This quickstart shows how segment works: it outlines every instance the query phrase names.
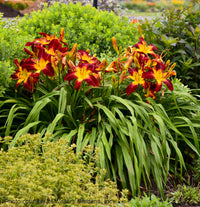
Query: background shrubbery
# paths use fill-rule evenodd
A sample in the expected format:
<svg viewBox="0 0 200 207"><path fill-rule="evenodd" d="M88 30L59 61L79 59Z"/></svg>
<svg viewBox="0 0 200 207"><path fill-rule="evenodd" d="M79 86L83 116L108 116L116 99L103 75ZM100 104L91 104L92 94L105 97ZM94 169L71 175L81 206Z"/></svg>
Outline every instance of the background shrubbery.
<svg viewBox="0 0 200 207"><path fill-rule="evenodd" d="M148 42L154 44L162 51L166 49L168 50L167 56L164 58L169 59L173 62L176 62L176 66L177 76L182 79L180 80L185 84L192 88L199 88L200 86L200 51L200 38L199 40L200 32L200 28L199 24L200 20L199 0L193 0L187 7L179 8L175 8L173 7L168 9L163 12L160 18L157 18L150 21L146 20L143 24L142 21L140 27Z"/></svg>
<svg viewBox="0 0 200 207"><path fill-rule="evenodd" d="M119 44L123 47L127 47L127 45L134 45L138 39L134 25L128 23L127 18L122 18L106 11L99 11L89 5L83 7L80 3L74 4L61 4L55 3L50 7L44 7L42 11L34 12L30 16L26 16L20 21L19 25L19 29L23 30L29 34L36 36L41 32L44 32L50 34L59 33L62 27L66 32L65 36L66 40L70 47L75 43L77 43L79 49L83 49L85 50L89 48L92 54L96 53L99 57L103 53L109 53L115 55L114 51L112 46L111 39L114 35L116 37Z"/></svg>

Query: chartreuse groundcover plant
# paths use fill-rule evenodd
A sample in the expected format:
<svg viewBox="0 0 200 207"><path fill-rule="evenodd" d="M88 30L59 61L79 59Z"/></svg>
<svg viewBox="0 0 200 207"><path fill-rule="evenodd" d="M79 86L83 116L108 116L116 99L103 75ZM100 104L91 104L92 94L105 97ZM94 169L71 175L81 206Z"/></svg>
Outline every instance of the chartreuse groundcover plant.
<svg viewBox="0 0 200 207"><path fill-rule="evenodd" d="M15 147L8 150L0 150L0 173L1 177L0 182L0 200L1 206L39 206L60 206L58 207L67 206L104 206L109 205L116 206L128 206L128 202L125 196L125 191L121 194L120 199L118 195L119 191L115 183L109 180L103 181L102 177L106 170L102 170L96 167L94 163L98 160L98 151L93 152L93 147L86 147L78 156L74 153L75 145L69 146L67 139L61 139L55 142L52 142L52 136L48 133L41 140L39 134L35 135L26 134L28 135L21 136L17 141ZM6 137L0 142L6 147L9 143L12 137Z"/></svg>
<svg viewBox="0 0 200 207"><path fill-rule="evenodd" d="M40 33L41 37L27 43L25 50L29 57L19 61L15 60L17 68L12 77L16 82L16 97L3 101L0 107L1 125L0 133L2 137L10 135L14 137L9 144L9 148L14 147L20 136L28 132L33 133L40 133L40 139L46 133L51 133L54 141L64 137L71 144L76 143L76 154L80 153L86 145L90 145L94 148L98 147L100 151L98 166L106 170L105 178L109 177L118 182L122 188L128 188L133 196L140 192L140 188L143 182L144 188L150 188L152 176L162 196L169 172L172 171L181 174L186 167L183 155L176 140L191 149L195 156L199 155L198 133L195 129L199 127L199 114L193 116L190 107L185 108L193 118L183 116L172 121L167 112L159 101L166 101L164 94L170 97L169 91L173 91L174 87L170 79L175 75L174 64L170 64L170 61L164 62L161 55L157 54L155 45L148 45L142 36L138 43L123 50L118 48L116 38L112 37L112 44L119 57L109 64L105 59L101 60L87 50L79 50L76 43L70 48L66 42L63 28L59 36ZM173 95L170 110L177 111L184 100L178 97L179 93ZM194 105L198 113L199 106L194 97L189 103ZM178 129L184 126L185 131Z"/></svg>

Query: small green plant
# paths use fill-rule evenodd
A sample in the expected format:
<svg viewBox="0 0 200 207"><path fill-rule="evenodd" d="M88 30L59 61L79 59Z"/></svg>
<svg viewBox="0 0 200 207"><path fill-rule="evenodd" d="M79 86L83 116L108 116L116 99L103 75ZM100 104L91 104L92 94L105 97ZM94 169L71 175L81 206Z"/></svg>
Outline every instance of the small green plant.
<svg viewBox="0 0 200 207"><path fill-rule="evenodd" d="M160 201L160 198L157 197L153 194L149 197L146 195L140 198L139 197L131 200L130 202L130 206L133 207L172 207L172 204L170 202L166 201Z"/></svg>
<svg viewBox="0 0 200 207"><path fill-rule="evenodd" d="M1 206L54 206L54 205L62 207L67 205L74 206L107 206L105 205L119 206L120 200L118 196L119 191L118 191L115 183L108 180L103 181L104 171L97 168L94 164L98 159L98 151L94 152L92 147L89 146L84 149L77 155L74 153L75 145L70 146L69 148L67 139L61 139L56 142L52 142L52 135L48 134L41 138L40 134L34 135L27 134L19 138L14 147L7 150L0 149L0 200ZM1 143L5 149L6 149L10 141L11 137L1 138ZM124 207L127 202L126 198L122 196L121 201L123 201Z"/></svg>
<svg viewBox="0 0 200 207"><path fill-rule="evenodd" d="M76 43L84 50L89 48L92 54L97 54L98 57L102 53L108 53L110 50L114 57L115 54L112 46L111 39L114 35L118 40L118 42L122 47L126 47L128 45L135 45L137 38L137 31L133 24L129 24L127 18L121 18L120 16L116 16L114 13L106 11L99 11L89 5L83 6L79 3L75 4L70 3L68 4L62 4L60 5L56 2L50 7L45 6L42 11L32 12L30 16L23 17L19 23L19 28L25 32L34 36L38 37L38 33L43 32L50 34L58 34L63 27L66 31L65 37L71 47Z"/></svg>
<svg viewBox="0 0 200 207"><path fill-rule="evenodd" d="M182 203L186 203L190 205L196 204L200 204L200 189L199 187L195 187L183 185L184 186L178 185L177 188L177 190L169 195L171 201L177 204L180 203L180 206Z"/></svg>

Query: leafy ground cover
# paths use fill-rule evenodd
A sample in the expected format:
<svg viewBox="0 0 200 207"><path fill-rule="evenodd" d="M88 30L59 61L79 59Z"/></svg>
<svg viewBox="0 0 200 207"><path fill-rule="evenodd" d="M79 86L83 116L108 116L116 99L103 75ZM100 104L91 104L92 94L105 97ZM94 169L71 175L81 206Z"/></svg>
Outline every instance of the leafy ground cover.
<svg viewBox="0 0 200 207"><path fill-rule="evenodd" d="M0 67L3 84L0 105L0 128L2 155L2 161L6 156L14 159L9 155L20 151L21 158L34 158L24 161L32 167L39 170L37 166L48 171L42 163L46 163L56 160L58 165L64 167L59 154L48 159L45 149L47 145L57 149L65 142L71 145L76 144L76 148L73 147L74 155L89 159L85 154L84 148L90 145L91 155L95 154L95 149L99 150L99 161L92 160L92 166L99 167L96 169L106 169L106 173L102 175L102 182L108 178L116 182L119 190L128 188L130 203L124 200L121 204L118 195L116 199L116 206L128 205L133 206L152 206L199 205L199 162L200 112L200 106L198 94L198 85L195 91L183 84L179 72L179 61L175 61L170 55L171 48L152 35L159 31L161 35L165 32L163 19L158 20L155 28L148 22L129 23L107 12L96 12L97 19L91 17L89 22L83 17L86 13L89 17L95 10L88 6L83 7L79 4L74 5L70 4L60 5L54 3L53 7L44 7L45 15L41 11L32 13L29 17L25 16L18 24L7 28L2 20L0 25L2 29L0 33L4 44L1 48L1 61ZM99 32L101 27L110 28L110 22L116 22L108 33L108 40L98 48L98 43L89 40L88 49L93 48L89 51L84 45L85 33L91 34L90 39L96 38L95 33L84 29L79 36L75 36L76 40L84 36L78 44L71 39L69 30L71 19L77 19L77 17L88 24ZM50 176L48 190L54 193L50 196L62 197L67 190L62 188L69 185L60 180L60 186L55 186L50 182L52 178ZM130 37L117 35L117 25L127 24L127 28L131 30ZM198 11L192 9L192 16L187 16L191 21L196 32L198 17ZM22 167L22 160L16 160L9 171L12 178L17 173L18 165ZM94 185L97 171L87 168L88 163L84 162L82 167L92 172L87 175ZM88 187L77 182L76 190L85 188L83 200L91 195ZM50 136L50 142L41 143L45 134ZM52 20L51 14L46 14L54 12L54 26L50 25L48 18ZM39 182L41 192L40 196L45 196L43 189L44 182ZM177 21L171 21L167 18L166 22L170 23L172 28L177 25ZM178 183L192 186L175 189ZM2 180L1 189L7 192L6 183ZM22 200L26 193L26 187L24 191L17 195ZM17 186L11 185L13 189L9 188L14 196ZM22 137L28 132L39 135ZM38 152L36 140L39 140L39 156L35 156ZM75 29L80 33L80 28L72 25L71 30ZM58 172L58 169L50 169L51 173ZM61 11L70 11L70 15L65 18L66 12ZM46 24L39 20L45 16ZM112 197L117 194L113 186ZM32 147L30 151L22 150L29 148L30 142ZM43 156L43 162L35 161ZM187 35L183 35L186 40L190 41ZM199 65L191 65L191 71L195 67ZM23 171L24 175L30 174L28 171ZM108 20L100 19L106 15ZM8 170L8 166L5 162L4 168ZM101 183L102 189L107 183ZM188 24L181 24L186 29ZM16 44L13 37L21 44ZM95 55L95 49L100 51ZM184 10L185 14L191 10ZM91 26L94 20L95 27ZM181 46L177 44L177 50ZM73 191L75 197L77 191ZM63 172L59 171L61 177ZM4 201L8 199L3 196ZM76 32L72 35L80 34ZM162 198L157 198L154 194ZM6 69L10 72L5 73Z"/></svg>

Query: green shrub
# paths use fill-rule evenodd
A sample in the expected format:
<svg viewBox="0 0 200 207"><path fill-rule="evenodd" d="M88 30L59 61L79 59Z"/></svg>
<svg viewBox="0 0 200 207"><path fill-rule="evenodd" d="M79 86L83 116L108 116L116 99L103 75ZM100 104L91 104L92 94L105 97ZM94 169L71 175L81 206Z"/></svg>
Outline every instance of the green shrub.
<svg viewBox="0 0 200 207"><path fill-rule="evenodd" d="M146 195L141 198L136 198L131 200L130 203L131 207L172 207L172 204L167 201L160 201L160 198L156 197L153 193L150 198Z"/></svg>
<svg viewBox="0 0 200 207"><path fill-rule="evenodd" d="M5 92L6 88L8 88L11 81L11 80L10 76L12 75L14 71L14 67L11 66L10 62L4 61L0 61L0 97L2 97Z"/></svg>
<svg viewBox="0 0 200 207"><path fill-rule="evenodd" d="M43 32L50 34L59 33L62 27L66 32L65 37L70 47L76 43L78 44L78 48L85 50L89 48L92 54L96 53L98 56L101 53L106 53L110 51L115 54L112 46L111 39L114 35L117 39L119 44L123 47L127 47L127 45L134 45L137 39L136 30L133 25L128 23L128 19L117 16L114 13L105 11L99 11L89 5L83 6L79 3L75 4L60 4L56 3L48 8L46 7L41 11L31 13L31 17L27 16L23 17L19 24L19 28L24 31L34 36L38 35L38 33Z"/></svg>
<svg viewBox="0 0 200 207"><path fill-rule="evenodd" d="M14 59L17 58L21 58L26 57L26 55L23 48L27 41L30 41L33 37L30 35L24 34L22 29L20 32L16 24L18 20L12 20L8 22L1 20L0 27L0 37L1 41L0 48L0 61L10 61L10 65L14 65Z"/></svg>
<svg viewBox="0 0 200 207"><path fill-rule="evenodd" d="M150 43L155 44L162 52L165 48L169 51L165 58L169 59L173 62L176 62L177 77L181 79L182 82L192 88L200 88L200 69L199 71L200 63L200 55L199 57L200 49L200 38L199 40L200 32L200 28L199 24L200 20L199 0L194 0L189 3L187 7L183 7L183 9L179 9L172 7L167 9L163 12L160 18L157 18L150 21L141 22L142 31L145 35L145 37Z"/></svg>
<svg viewBox="0 0 200 207"><path fill-rule="evenodd" d="M105 205L119 206L118 191L116 187L116 184L108 180L104 181L102 180L103 170L100 170L94 166L94 162L99 156L93 152L93 148L89 147L89 146L76 156L74 152L75 146L69 147L66 139L61 139L56 142L51 142L51 135L46 135L42 139L38 133L37 135L25 135L19 138L14 147L7 150L0 150L0 200L1 206L11 206L15 204L14 206L64 206L68 205L79 206L107 206ZM0 140L4 147L8 144L11 137L6 137ZM124 196L122 198L124 204L127 202Z"/></svg>

